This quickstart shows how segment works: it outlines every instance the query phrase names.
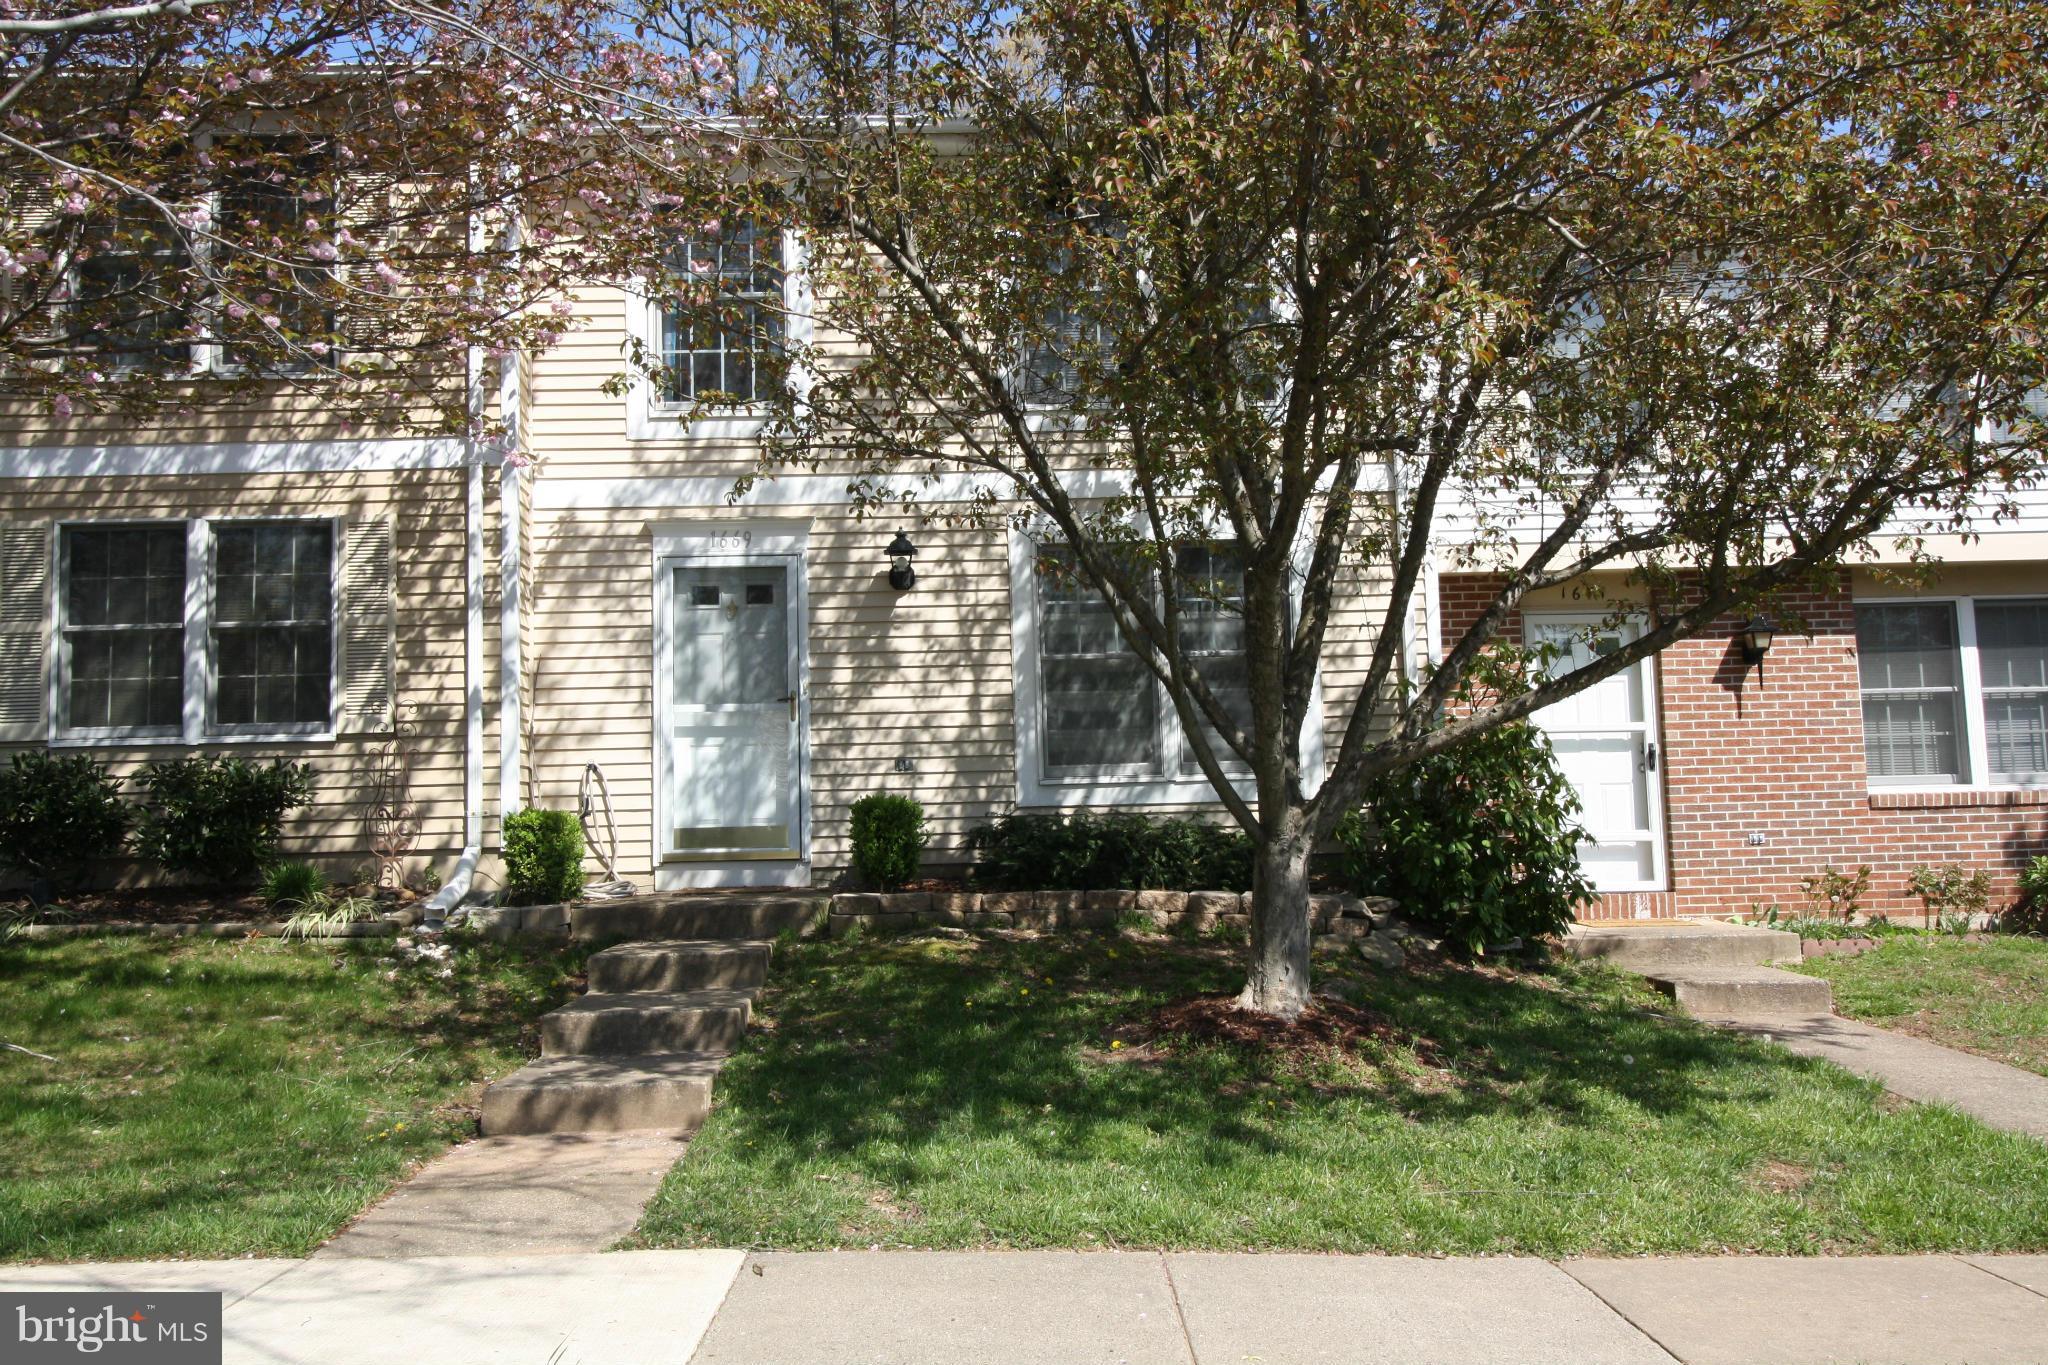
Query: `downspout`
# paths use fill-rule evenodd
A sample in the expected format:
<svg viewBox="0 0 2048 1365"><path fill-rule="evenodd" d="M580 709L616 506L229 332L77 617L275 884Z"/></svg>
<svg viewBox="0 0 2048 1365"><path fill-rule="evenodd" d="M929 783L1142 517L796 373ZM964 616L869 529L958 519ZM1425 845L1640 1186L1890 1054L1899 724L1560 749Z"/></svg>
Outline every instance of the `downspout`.
<svg viewBox="0 0 2048 1365"><path fill-rule="evenodd" d="M484 718L483 676L484 572L484 477L481 432L484 408L484 354L474 342L466 348L467 428L465 436L466 512L464 677L465 681L464 845L451 876L424 906L423 926L434 930L445 926L450 911L459 908L469 896L482 842ZM472 251L481 250L483 227L473 212L469 221L469 243Z"/></svg>
<svg viewBox="0 0 2048 1365"><path fill-rule="evenodd" d="M501 819L523 808L522 756L523 734L522 619L522 532L521 497L525 463L520 352L511 349L500 362L498 401L506 454L501 467L500 500L500 605L499 695L500 699L499 800ZM504 231L504 245L509 254L520 247L520 226L516 214Z"/></svg>

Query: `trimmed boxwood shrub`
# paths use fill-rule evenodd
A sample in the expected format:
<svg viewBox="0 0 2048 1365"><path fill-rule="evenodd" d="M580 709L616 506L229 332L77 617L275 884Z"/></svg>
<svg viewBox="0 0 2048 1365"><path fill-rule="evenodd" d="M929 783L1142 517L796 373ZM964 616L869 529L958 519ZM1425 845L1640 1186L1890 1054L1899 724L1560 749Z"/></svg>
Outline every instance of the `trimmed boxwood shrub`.
<svg viewBox="0 0 2048 1365"><path fill-rule="evenodd" d="M519 903L549 904L571 901L581 896L585 884L583 833L575 815L567 811L527 808L509 815L504 821L503 852L508 890Z"/></svg>
<svg viewBox="0 0 2048 1365"><path fill-rule="evenodd" d="M119 796L121 780L87 754L60 755L35 751L17 753L0 773L0 865L33 881L47 882L56 890L76 887L93 867L120 856L127 841L132 812Z"/></svg>
<svg viewBox="0 0 2048 1365"><path fill-rule="evenodd" d="M1577 795L1559 770L1547 736L1527 723L1499 727L1370 783L1364 798L1367 815L1349 814L1337 831L1346 878L1358 892L1397 898L1404 917L1437 930L1451 943L1475 953L1518 937L1530 939L1562 933L1593 888L1577 862L1581 831Z"/></svg>
<svg viewBox="0 0 2048 1365"><path fill-rule="evenodd" d="M193 756L149 764L136 780L150 800L140 816L135 843L142 855L173 873L222 887L252 886L260 872L276 860L285 815L310 801L313 775L307 765L276 760L264 765L235 757Z"/></svg>
<svg viewBox="0 0 2048 1365"><path fill-rule="evenodd" d="M923 806L910 796L874 793L855 801L850 810L851 859L854 871L864 885L885 891L902 886L915 879L927 839Z"/></svg>
<svg viewBox="0 0 2048 1365"><path fill-rule="evenodd" d="M1075 814L1014 813L970 831L968 840L975 859L973 873L976 884L995 889L1119 890L1132 889L1249 891L1252 878L1252 846L1249 837L1236 829L1176 818L1155 818L1132 812Z"/></svg>

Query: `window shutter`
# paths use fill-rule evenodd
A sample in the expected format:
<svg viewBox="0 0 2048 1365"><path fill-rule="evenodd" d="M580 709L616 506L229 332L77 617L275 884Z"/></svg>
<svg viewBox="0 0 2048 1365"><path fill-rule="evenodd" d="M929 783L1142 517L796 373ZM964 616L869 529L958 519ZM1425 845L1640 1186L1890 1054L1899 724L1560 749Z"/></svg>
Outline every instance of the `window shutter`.
<svg viewBox="0 0 2048 1365"><path fill-rule="evenodd" d="M385 732L392 727L395 686L392 526L388 517L349 520L344 531L340 588L341 614L341 701L338 729L344 733Z"/></svg>
<svg viewBox="0 0 2048 1365"><path fill-rule="evenodd" d="M47 735L47 699L46 666L49 635L50 597L49 586L50 566L49 525L41 522L0 522L0 741L42 743Z"/></svg>
<svg viewBox="0 0 2048 1365"><path fill-rule="evenodd" d="M376 265L387 260L392 241L391 218L398 196L395 176L371 172L348 176L342 186L341 219L363 243L361 259L343 267L344 278L350 289L349 297L339 305L336 323L345 355L349 360L379 362L386 360L388 322L384 310L373 302L388 292L388 287L377 273Z"/></svg>

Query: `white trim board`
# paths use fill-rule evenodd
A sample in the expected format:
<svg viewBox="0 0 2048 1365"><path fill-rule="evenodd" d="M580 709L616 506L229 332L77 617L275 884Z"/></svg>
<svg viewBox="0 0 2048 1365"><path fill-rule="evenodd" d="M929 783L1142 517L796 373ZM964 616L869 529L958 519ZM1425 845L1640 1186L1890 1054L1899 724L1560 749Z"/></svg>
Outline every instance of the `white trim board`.
<svg viewBox="0 0 2048 1365"><path fill-rule="evenodd" d="M833 507L850 505L849 489L856 476L805 474L759 479L742 499L732 500L735 478L716 476L644 477L556 477L543 474L534 484L533 499L536 510L608 510L642 508L742 509L768 507ZM954 503L974 500L992 492L1021 503L1010 480L991 475L950 474L928 482L917 478L898 478L876 481L874 488L892 497L909 497L922 504ZM1069 495L1086 499L1121 495L1129 490L1129 476L1116 471L1080 471L1062 477Z"/></svg>
<svg viewBox="0 0 2048 1365"><path fill-rule="evenodd" d="M44 446L0 448L0 478L81 478L122 476L351 472L455 468L467 463L468 444L462 437L309 442L181 443L138 445Z"/></svg>

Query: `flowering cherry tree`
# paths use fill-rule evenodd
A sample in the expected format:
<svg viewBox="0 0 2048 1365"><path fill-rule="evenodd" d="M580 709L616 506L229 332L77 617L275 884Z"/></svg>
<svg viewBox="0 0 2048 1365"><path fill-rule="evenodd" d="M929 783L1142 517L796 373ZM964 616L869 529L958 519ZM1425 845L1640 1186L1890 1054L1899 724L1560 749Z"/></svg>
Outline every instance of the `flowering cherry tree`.
<svg viewBox="0 0 2048 1365"><path fill-rule="evenodd" d="M698 140L703 119L726 108L729 84L704 64L675 63L617 35L609 8L576 0L492 0L452 8L363 0L303 4L272 0L169 0L128 5L17 3L0 6L0 373L9 396L61 419L101 412L137 416L219 400L237 391L306 387L326 409L383 429L459 430L472 421L461 380L466 349L545 348L561 330L570 284L638 269L650 258L652 182L716 199L719 157Z"/></svg>

